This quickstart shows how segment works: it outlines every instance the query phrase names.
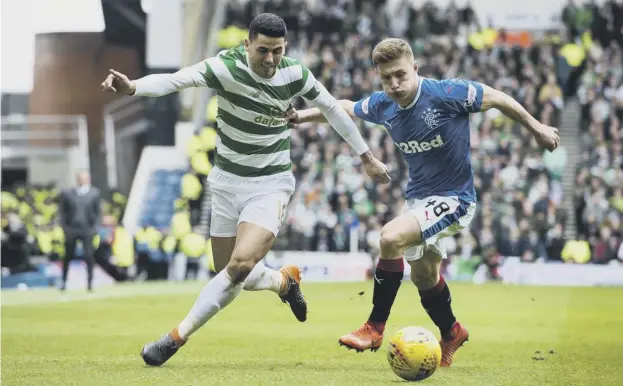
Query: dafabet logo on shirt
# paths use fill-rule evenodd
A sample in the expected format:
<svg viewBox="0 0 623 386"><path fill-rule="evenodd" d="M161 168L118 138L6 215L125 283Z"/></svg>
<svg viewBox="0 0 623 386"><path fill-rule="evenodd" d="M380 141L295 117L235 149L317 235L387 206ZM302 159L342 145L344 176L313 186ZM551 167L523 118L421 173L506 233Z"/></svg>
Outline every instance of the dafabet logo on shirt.
<svg viewBox="0 0 623 386"><path fill-rule="evenodd" d="M281 118L277 118L269 117L261 115L258 115L253 121L257 124L270 127L274 127L286 125L287 121L285 119Z"/></svg>

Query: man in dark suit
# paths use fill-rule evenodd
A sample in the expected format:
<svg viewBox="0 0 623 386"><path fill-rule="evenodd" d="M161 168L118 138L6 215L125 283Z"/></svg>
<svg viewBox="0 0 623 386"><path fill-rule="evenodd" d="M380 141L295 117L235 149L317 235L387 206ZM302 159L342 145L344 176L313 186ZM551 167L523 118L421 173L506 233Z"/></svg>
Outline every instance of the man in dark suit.
<svg viewBox="0 0 623 386"><path fill-rule="evenodd" d="M61 194L59 200L59 213L62 227L65 234L65 258L63 264L63 281L61 290L65 290L68 271L70 262L75 258L76 246L78 239L82 240L84 259L87 265L88 274L87 283L90 292L92 289L92 285L94 261L94 251L93 240L101 223L100 191L96 188L91 186L90 181L90 174L84 171L77 174L77 187L64 190Z"/></svg>

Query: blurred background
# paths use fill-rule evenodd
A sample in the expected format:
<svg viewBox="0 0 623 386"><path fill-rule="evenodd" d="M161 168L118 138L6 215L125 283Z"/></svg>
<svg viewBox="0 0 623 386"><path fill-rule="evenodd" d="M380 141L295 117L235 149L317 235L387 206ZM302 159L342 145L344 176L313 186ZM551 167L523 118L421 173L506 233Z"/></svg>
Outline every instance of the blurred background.
<svg viewBox="0 0 623 386"><path fill-rule="evenodd" d="M205 177L211 171L216 141L216 100L211 89L192 89L160 98L121 97L101 92L100 85L111 67L135 79L152 73L173 72L243 42L251 19L263 11L283 16L289 28L287 55L304 62L336 98L360 99L381 88L371 64L371 51L376 42L388 36L406 38L413 47L422 77L463 77L485 83L512 95L543 123L560 127L562 144L553 154L541 151L526 131L494 110L472 116L472 157L480 209L470 228L447 241L450 258L444 262L443 273L449 280L530 284L623 285L623 153L621 142L623 111L623 1L511 0L166 0L3 0L1 5L1 36L2 288L57 286L64 252L64 234L59 225L57 196L62 189L74 187L76 172L89 169L93 185L101 189L103 218L96 246L96 287L125 281L198 279L212 274L209 232L210 190ZM378 253L381 226L401 212L407 167L384 128L360 121L356 122L377 157L388 165L393 184L377 186L367 178L351 149L325 124L304 124L292 130L292 156L297 185L281 234L264 263L276 267L294 262L302 267L307 281L358 281L368 279ZM79 260L72 263L68 288L84 288L86 270ZM199 265L198 272L186 268Z"/></svg>

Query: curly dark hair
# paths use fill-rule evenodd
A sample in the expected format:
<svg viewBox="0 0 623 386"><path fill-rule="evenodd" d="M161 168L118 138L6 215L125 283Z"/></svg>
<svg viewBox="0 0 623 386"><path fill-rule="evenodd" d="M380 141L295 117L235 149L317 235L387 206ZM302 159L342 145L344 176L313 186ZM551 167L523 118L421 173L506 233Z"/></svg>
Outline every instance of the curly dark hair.
<svg viewBox="0 0 623 386"><path fill-rule="evenodd" d="M249 37L251 41L256 38L258 34L276 38L280 37L287 38L287 28L284 20L280 17L271 13L263 13L256 16L252 21L249 28Z"/></svg>

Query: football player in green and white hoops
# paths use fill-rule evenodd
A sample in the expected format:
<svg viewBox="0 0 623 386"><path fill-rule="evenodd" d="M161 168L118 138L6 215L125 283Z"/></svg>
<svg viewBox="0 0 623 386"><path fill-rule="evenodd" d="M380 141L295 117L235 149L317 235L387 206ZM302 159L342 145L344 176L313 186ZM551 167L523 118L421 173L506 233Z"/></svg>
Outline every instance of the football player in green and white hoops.
<svg viewBox="0 0 623 386"><path fill-rule="evenodd" d="M302 97L310 104L320 109L330 124L360 157L368 174L378 182L386 183L390 181L385 165L373 156L353 121L306 67L296 60L285 56L287 29L283 18L265 12L252 20L244 46L224 51L213 57L172 74L154 74L133 81L113 69L102 85L104 91L140 96L157 97L191 87L208 87L217 90L218 110L217 124L218 128L217 155L215 165L208 177L212 195L211 237L215 267L219 272L204 288L188 314L178 325L160 339L144 345L141 355L148 365L160 366L176 353L192 334L234 299L243 290L270 290L278 294L301 322L306 320L307 304L300 288L300 270L294 266L286 266L275 272L259 263L271 248L285 215L286 207L295 188L295 181L291 169L289 120L297 120L290 103L293 98Z"/></svg>

